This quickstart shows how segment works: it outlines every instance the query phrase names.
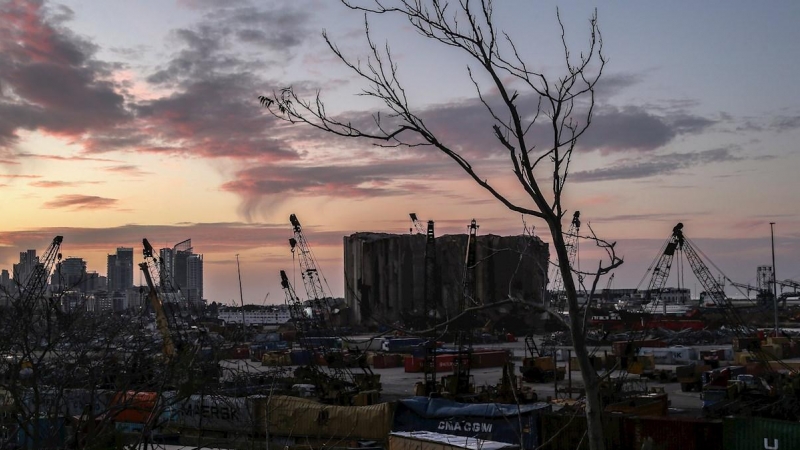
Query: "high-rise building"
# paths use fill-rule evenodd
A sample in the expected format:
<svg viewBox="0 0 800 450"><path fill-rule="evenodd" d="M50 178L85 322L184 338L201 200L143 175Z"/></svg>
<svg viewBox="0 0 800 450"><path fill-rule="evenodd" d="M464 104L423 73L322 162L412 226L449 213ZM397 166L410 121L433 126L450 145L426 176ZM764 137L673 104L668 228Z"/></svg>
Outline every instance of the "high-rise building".
<svg viewBox="0 0 800 450"><path fill-rule="evenodd" d="M133 272L134 268L133 255L133 248L123 247L118 247L115 255L108 255L107 264L107 268L108 288L110 292L122 292L133 286Z"/></svg>
<svg viewBox="0 0 800 450"><path fill-rule="evenodd" d="M58 287L59 290L66 290L85 291L85 285L87 269L87 264L82 258L74 257L67 257L57 264L53 274L51 284Z"/></svg>
<svg viewBox="0 0 800 450"><path fill-rule="evenodd" d="M159 261L159 265L160 275L163 278L168 278L169 284L173 283L172 277L173 277L174 266L173 261L173 248L163 248L159 250L160 263ZM166 280L160 278L159 282L163 284Z"/></svg>
<svg viewBox="0 0 800 450"><path fill-rule="evenodd" d="M20 252L19 264L14 264L12 269L13 273L13 279L17 284L24 285L27 283L28 279L33 272L35 267L39 264L39 259L36 255L36 249L30 249L25 252Z"/></svg>
<svg viewBox="0 0 800 450"><path fill-rule="evenodd" d="M201 302L203 297L203 255L192 254L187 257L187 279L186 298L191 304L195 304Z"/></svg>
<svg viewBox="0 0 800 450"><path fill-rule="evenodd" d="M0 288L7 290L11 288L11 282L10 275L7 269L3 269L0 273Z"/></svg>
<svg viewBox="0 0 800 450"><path fill-rule="evenodd" d="M175 245L172 250L173 262L173 266L171 274L173 287L182 291L188 287L188 257L193 254L191 239L187 239Z"/></svg>
<svg viewBox="0 0 800 450"><path fill-rule="evenodd" d="M108 254L107 257L107 284L109 292L113 292L115 288L116 274L116 254Z"/></svg>

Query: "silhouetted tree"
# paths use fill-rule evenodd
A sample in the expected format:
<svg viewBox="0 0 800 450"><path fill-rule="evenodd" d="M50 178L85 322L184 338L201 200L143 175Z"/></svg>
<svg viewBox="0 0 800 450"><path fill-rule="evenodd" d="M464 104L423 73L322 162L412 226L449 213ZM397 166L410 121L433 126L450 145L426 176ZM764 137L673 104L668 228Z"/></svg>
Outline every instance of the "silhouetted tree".
<svg viewBox="0 0 800 450"><path fill-rule="evenodd" d="M567 212L564 195L574 150L579 139L590 126L595 100L595 88L606 62L602 52L602 40L595 13L589 21L590 37L587 48L576 57L570 51L566 43L563 23L558 15L564 54L564 72L558 77L547 76L524 61L517 45L493 20L492 0L460 1L423 0L367 1L358 3L342 0L346 7L365 14L365 35L372 54L366 62L350 59L323 33L331 51L369 86L361 94L376 99L391 111L388 115L375 114L373 124L361 126L329 115L319 95L310 102L290 87L259 98L262 105L278 118L294 123L302 123L341 137L369 139L385 147L427 147L447 155L477 184L512 211L543 220L549 231L563 280L569 314L568 323L586 389L586 411L590 449L604 449L600 399L598 393L599 378L590 362L585 340L586 314L578 303L574 271L569 262L562 221ZM486 132L493 135L499 148L508 155L510 168L520 186L527 195L525 201L518 201L506 195L479 173L465 156L444 136L437 135L427 124L419 110L410 105L388 46L375 45L367 20L373 15L396 15L407 20L422 36L467 55L473 62L466 71L491 119L486 124ZM592 233L589 237L607 252L608 262L599 264L595 273L595 288L598 278L623 263L614 253L614 245L601 240ZM478 80L489 79L488 87Z"/></svg>

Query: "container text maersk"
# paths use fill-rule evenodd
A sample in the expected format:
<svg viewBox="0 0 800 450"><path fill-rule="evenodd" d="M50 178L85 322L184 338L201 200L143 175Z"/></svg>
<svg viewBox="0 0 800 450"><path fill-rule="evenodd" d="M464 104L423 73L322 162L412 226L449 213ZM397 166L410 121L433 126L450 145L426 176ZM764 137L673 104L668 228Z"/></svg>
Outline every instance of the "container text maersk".
<svg viewBox="0 0 800 450"><path fill-rule="evenodd" d="M438 430L449 431L464 431L469 432L492 433L492 424L483 422L472 422L450 421L444 420L439 422Z"/></svg>

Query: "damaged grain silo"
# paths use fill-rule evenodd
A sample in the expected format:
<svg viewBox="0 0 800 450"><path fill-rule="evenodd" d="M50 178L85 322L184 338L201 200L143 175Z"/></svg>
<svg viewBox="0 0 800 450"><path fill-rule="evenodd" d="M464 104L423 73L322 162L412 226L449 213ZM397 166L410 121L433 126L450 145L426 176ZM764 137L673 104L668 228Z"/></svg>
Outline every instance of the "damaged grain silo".
<svg viewBox="0 0 800 450"><path fill-rule="evenodd" d="M529 304L541 304L547 273L549 253L548 244L537 237L528 235L508 236L487 235L477 236L474 241L473 266L466 265L469 234L447 235L433 238L432 234L396 234L361 232L344 237L345 300L351 312L353 322L360 324L402 324L407 327L425 326L417 319L422 318L427 324L445 321L466 308L506 301L510 297L517 301L482 310L471 316L482 324L490 321L507 329L531 326L535 314Z"/></svg>

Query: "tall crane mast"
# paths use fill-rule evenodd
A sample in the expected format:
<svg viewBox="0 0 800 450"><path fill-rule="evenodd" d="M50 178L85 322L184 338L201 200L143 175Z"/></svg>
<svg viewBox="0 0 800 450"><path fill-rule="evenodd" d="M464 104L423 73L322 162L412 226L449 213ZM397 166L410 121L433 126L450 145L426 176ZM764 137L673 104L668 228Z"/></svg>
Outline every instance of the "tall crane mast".
<svg viewBox="0 0 800 450"><path fill-rule="evenodd" d="M409 215L412 222L412 228L409 230L411 234L425 234L425 230L422 225L417 216L416 213L410 213Z"/></svg>
<svg viewBox="0 0 800 450"><path fill-rule="evenodd" d="M658 299L665 286L670 273L675 253L683 247L685 240L683 234L683 223L678 223L673 229L672 234L665 244L652 272L652 275L643 299L647 302Z"/></svg>
<svg viewBox="0 0 800 450"><path fill-rule="evenodd" d="M297 377L308 379L315 387L320 398L326 401L343 404L349 403L349 399L356 391L356 383L353 375L345 366L330 358L330 348L323 345L319 346L315 345L314 337L318 336L319 332L325 329L313 312L307 314L303 303L298 297L285 272L281 269L280 274L282 287L285 293L285 301L289 309L297 331L297 339L302 349L307 351L309 355L309 364L300 368L295 372ZM319 351L327 362L327 373L316 361L316 355Z"/></svg>
<svg viewBox="0 0 800 450"><path fill-rule="evenodd" d="M153 274L158 272L159 265L156 259L154 250L147 239L143 239L143 252L144 262L140 263L139 266L148 286L148 299L156 315L156 325L162 337L163 343L163 353L169 359L175 358L176 353L175 345L170 331L169 322L163 306L163 302L159 295L159 291L153 279Z"/></svg>
<svg viewBox="0 0 800 450"><path fill-rule="evenodd" d="M325 333L329 336L338 337L329 322L331 308L323 284L323 280L312 252L302 230L301 224L295 214L290 214L290 220L294 235L289 241L292 252L298 252L302 279L311 308L310 316L306 314L302 303L297 296L284 271L281 271L281 281L293 319L299 322L298 331L301 335L300 344L314 355L315 350L311 334L319 335ZM361 376L354 375L343 362L341 353L334 352L323 346L322 353L328 363L327 381L320 379L319 374L324 373L318 366L312 369L312 377L318 380L318 388L327 394L327 400L340 402L349 397L360 388L369 389L380 389L376 378L366 366L361 366L365 373Z"/></svg>
<svg viewBox="0 0 800 450"><path fill-rule="evenodd" d="M473 219L468 227L468 238L466 246L466 251L464 268L462 280L462 288L463 292L460 305L459 312L463 312L466 307L471 303L477 304L475 281L476 249L476 243L478 226L475 219Z"/></svg>
<svg viewBox="0 0 800 450"><path fill-rule="evenodd" d="M295 214L290 214L290 222L293 229L294 237L289 239L290 246L293 253L297 250L299 253L299 263L301 270L301 274L308 299L312 304L312 311L317 321L325 321L325 316L329 311L328 305L320 274L313 254L303 233L301 225Z"/></svg>
<svg viewBox="0 0 800 450"><path fill-rule="evenodd" d="M654 270L645 296L645 300L657 299L664 288L676 253L683 253L697 279L703 287L707 296L717 307L730 307L730 301L724 293L724 288L711 273L709 269L699 256L697 251L688 238L683 235L683 223L679 223L673 228L673 232L668 240Z"/></svg>
<svg viewBox="0 0 800 450"><path fill-rule="evenodd" d="M425 273L424 283L423 318L423 322L426 327L430 326L430 322L435 318L437 309L439 305L439 288L437 280L436 245L433 220L429 220L427 224L426 241L424 265Z"/></svg>
<svg viewBox="0 0 800 450"><path fill-rule="evenodd" d="M578 237L581 224L580 219L580 211L575 211L569 228L565 236L565 245L567 248L568 259L570 268L574 267L577 258L578 248ZM565 307L566 303L566 296L563 292L563 286L564 284L560 268L557 264L553 272L551 288L551 299L554 295L556 299L556 306L560 309Z"/></svg>
<svg viewBox="0 0 800 450"><path fill-rule="evenodd" d="M56 236L53 240L38 263L34 265L33 270L26 281L25 285L21 288L22 290L20 298L24 304L33 304L38 300L43 298L47 285L47 280L57 261L61 260L60 246L63 241L63 236Z"/></svg>

